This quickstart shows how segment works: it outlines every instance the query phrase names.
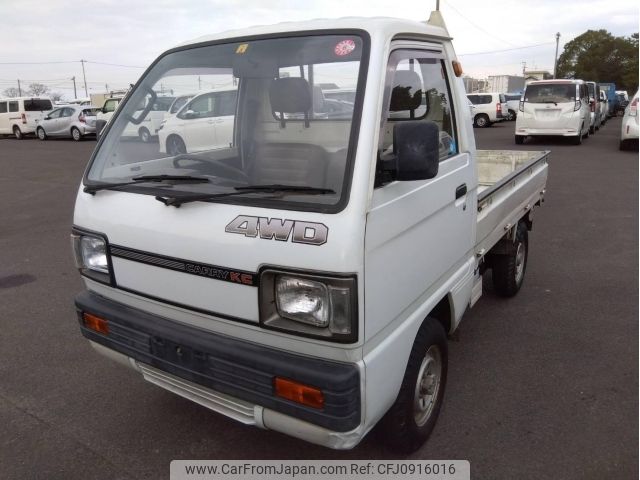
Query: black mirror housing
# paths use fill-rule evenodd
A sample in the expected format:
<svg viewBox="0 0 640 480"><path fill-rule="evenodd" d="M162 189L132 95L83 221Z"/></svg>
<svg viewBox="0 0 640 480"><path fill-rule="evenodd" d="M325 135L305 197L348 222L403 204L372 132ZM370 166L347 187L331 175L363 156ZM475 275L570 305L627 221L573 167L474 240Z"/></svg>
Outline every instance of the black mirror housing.
<svg viewBox="0 0 640 480"><path fill-rule="evenodd" d="M395 124L393 133L394 150L396 154L396 179L400 181L425 180L433 178L437 175L439 167L439 128L435 122L427 121L403 121Z"/></svg>

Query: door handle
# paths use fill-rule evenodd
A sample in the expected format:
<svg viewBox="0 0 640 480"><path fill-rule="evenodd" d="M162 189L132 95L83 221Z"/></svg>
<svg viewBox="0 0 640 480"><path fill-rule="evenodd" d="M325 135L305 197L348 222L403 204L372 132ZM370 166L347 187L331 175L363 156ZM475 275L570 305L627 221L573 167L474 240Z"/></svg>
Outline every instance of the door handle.
<svg viewBox="0 0 640 480"><path fill-rule="evenodd" d="M455 197L456 200L463 196L467 193L467 187L466 183L461 185L456 188Z"/></svg>

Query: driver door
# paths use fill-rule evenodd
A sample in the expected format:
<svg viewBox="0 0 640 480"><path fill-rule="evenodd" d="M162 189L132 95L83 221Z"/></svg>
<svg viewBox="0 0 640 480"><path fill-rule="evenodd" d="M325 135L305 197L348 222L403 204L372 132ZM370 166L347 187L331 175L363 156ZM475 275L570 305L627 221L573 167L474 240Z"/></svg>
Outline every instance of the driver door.
<svg viewBox="0 0 640 480"><path fill-rule="evenodd" d="M195 152L213 149L216 147L216 130L214 114L215 110L215 94L207 94L195 98L186 109L184 116L184 131L186 148L187 152Z"/></svg>
<svg viewBox="0 0 640 480"><path fill-rule="evenodd" d="M61 121L60 117L64 109L60 108L52 111L49 115L42 120L42 125L47 135L56 135L59 129L59 125Z"/></svg>

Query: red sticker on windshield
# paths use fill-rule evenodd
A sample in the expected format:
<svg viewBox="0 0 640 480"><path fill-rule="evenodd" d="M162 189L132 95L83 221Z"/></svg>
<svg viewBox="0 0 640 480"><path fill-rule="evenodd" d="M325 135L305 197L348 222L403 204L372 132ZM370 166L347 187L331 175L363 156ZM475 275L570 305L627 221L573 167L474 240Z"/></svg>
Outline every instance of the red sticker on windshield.
<svg viewBox="0 0 640 480"><path fill-rule="evenodd" d="M334 49L334 53L339 56L344 56L349 54L353 52L356 46L355 42L349 38L345 40L341 41L336 45Z"/></svg>

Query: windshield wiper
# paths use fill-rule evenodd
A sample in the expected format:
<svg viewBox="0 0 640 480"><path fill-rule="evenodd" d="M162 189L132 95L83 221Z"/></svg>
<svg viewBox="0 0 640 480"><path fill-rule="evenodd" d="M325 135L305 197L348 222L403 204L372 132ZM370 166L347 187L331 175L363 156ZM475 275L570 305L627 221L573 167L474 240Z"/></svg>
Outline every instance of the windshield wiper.
<svg viewBox="0 0 640 480"><path fill-rule="evenodd" d="M236 191L232 192L219 193L215 194L191 195L172 197L166 197L156 196L156 200L161 202L168 206L172 206L179 207L183 204L198 201L208 200L232 196L243 195L249 193L259 193L263 192L270 193L277 193L281 192L286 193L317 194L332 194L337 192L331 189L306 186L292 186L277 184L269 185L253 185L234 187Z"/></svg>
<svg viewBox="0 0 640 480"><path fill-rule="evenodd" d="M168 175L164 174L162 175L146 175L134 177L133 176L132 181L117 183L109 183L85 186L83 190L86 193L95 194L98 190L108 189L130 185L148 182L160 182L169 181L193 183L206 183L210 181L207 177L184 175Z"/></svg>

